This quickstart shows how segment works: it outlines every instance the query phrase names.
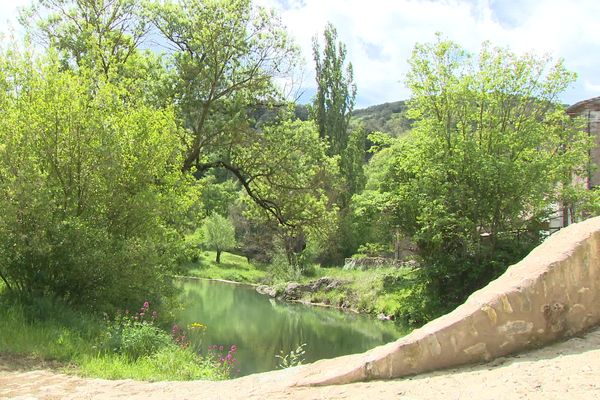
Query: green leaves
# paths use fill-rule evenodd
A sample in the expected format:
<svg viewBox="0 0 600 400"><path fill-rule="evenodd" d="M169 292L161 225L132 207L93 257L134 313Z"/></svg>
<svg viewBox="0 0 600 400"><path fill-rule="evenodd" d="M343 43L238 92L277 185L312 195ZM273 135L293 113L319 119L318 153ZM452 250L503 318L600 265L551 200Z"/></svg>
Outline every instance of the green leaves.
<svg viewBox="0 0 600 400"><path fill-rule="evenodd" d="M127 304L146 295L156 298L168 288L163 275L171 261L169 248L173 229L166 218L182 204L179 200L187 190L176 186L181 179L181 151L171 111L152 108L139 99L124 102L123 88L105 80L92 79L88 70L81 68L76 72L62 69L54 54L42 58L16 52L0 54L0 74L3 78L4 117L0 122L0 141L4 150L0 154L0 254L0 272L13 289L26 293L51 294L73 303L92 304L98 308Z"/></svg>
<svg viewBox="0 0 600 400"><path fill-rule="evenodd" d="M220 255L223 250L229 250L235 247L236 242L235 237L235 230L231 221L217 213L213 213L204 220L203 231L203 238L206 245L217 252L216 261L218 264L220 261Z"/></svg>
<svg viewBox="0 0 600 400"><path fill-rule="evenodd" d="M540 222L548 219L551 205L561 199L561 188L570 183L571 176L584 170L589 141L569 118L557 100L560 93L573 82L574 75L565 70L561 60L552 65L550 57L520 56L485 42L479 55L470 54L456 44L439 37L435 43L417 45L409 62L411 66L406 82L413 92L408 115L416 120L408 137L394 140L374 156L368 171L367 192L356 198L357 211L362 211L369 202L374 203L387 223L400 229L415 240L429 267L422 272L431 296L444 299L450 304L457 304L469 293L485 284L537 243L541 231Z"/></svg>

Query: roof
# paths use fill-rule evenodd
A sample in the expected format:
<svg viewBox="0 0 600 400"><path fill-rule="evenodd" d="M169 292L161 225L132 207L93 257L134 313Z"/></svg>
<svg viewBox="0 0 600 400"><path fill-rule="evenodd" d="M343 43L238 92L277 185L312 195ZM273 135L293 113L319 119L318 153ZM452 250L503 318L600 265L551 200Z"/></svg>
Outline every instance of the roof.
<svg viewBox="0 0 600 400"><path fill-rule="evenodd" d="M596 97L594 97L589 99L578 102L572 105L565 110L569 114L577 114L586 109L590 108L594 106L600 110L600 96Z"/></svg>

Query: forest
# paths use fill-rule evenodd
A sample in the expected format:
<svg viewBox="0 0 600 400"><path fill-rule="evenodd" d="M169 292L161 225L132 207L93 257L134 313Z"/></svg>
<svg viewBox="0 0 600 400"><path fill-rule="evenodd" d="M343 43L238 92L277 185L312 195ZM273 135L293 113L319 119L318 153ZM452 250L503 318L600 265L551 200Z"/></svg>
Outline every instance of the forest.
<svg viewBox="0 0 600 400"><path fill-rule="evenodd" d="M275 11L256 6L251 0L35 0L20 16L26 37L4 37L0 43L0 300L0 351L76 362L83 372L97 377L101 369L114 371L114 376L159 379L224 378L230 376L233 347L221 357L200 357L185 340L202 326L171 329L178 291L175 276L190 275L223 279L222 264L237 264L242 270L227 279L263 283L280 290L289 282L307 282L326 275L353 282L372 279L363 293L356 285L313 300L383 315L411 326L419 326L461 304L469 294L495 279L549 235L548 222L559 204L571 207L577 220L600 214L600 194L573 183L588 173L591 142L579 120L568 117L559 97L577 77L551 56L521 55L486 42L475 55L440 34L433 43L415 43L406 80L412 96L404 101L355 111L356 92L351 57L333 25L328 24L312 43L317 92L309 105L289 100L300 70L306 66L296 45ZM349 259L375 258L390 261L381 271L342 269ZM26 331L31 343L15 342ZM53 343L58 334L67 345Z"/></svg>

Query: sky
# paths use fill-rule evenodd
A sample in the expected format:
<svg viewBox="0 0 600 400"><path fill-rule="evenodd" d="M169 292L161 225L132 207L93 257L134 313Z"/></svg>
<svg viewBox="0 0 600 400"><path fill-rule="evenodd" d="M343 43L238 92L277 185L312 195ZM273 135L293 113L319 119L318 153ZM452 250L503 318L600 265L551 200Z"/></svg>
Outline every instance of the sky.
<svg viewBox="0 0 600 400"><path fill-rule="evenodd" d="M494 45L506 47L517 53L549 54L555 58L563 58L568 69L578 74L577 82L561 96L563 102L569 104L600 95L600 1L595 0L341 0L255 0L256 4L276 9L301 50L306 64L300 102L309 102L315 91L314 72L312 57L312 37L321 35L327 22L334 23L338 32L338 38L346 44L348 61L352 62L358 91L356 108L409 98L410 94L404 83L408 67L407 61L415 44L433 42L437 31L473 53L478 53L482 42L488 40ZM7 21L14 25L17 7L28 4L30 0L0 0L0 31L6 32Z"/></svg>

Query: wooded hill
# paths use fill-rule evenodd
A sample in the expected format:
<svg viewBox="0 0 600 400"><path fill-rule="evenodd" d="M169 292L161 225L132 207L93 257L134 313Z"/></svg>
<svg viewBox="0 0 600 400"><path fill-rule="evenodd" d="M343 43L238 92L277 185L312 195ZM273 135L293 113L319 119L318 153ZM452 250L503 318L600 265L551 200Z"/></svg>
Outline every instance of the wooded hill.
<svg viewBox="0 0 600 400"><path fill-rule="evenodd" d="M394 102L379 104L362 109L354 110L352 114L352 119L363 123L364 127L368 133L376 131L386 132L395 137L399 136L408 131L412 122L406 116L407 102L403 100Z"/></svg>

